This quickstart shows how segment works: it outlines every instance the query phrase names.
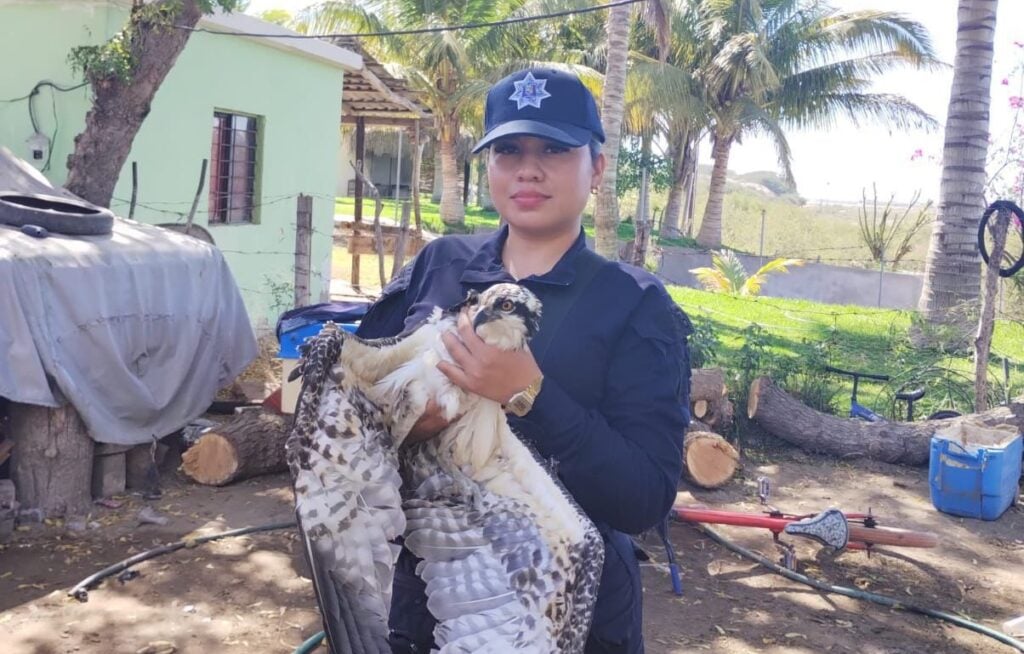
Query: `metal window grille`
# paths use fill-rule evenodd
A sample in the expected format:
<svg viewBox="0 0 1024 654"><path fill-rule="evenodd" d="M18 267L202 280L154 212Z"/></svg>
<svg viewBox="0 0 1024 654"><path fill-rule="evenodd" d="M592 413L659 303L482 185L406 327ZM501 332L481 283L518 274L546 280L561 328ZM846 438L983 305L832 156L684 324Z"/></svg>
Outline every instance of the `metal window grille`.
<svg viewBox="0 0 1024 654"><path fill-rule="evenodd" d="M212 138L209 207L209 222L214 223L236 223L253 221L257 157L258 121L257 117L215 111L213 119L213 134Z"/></svg>

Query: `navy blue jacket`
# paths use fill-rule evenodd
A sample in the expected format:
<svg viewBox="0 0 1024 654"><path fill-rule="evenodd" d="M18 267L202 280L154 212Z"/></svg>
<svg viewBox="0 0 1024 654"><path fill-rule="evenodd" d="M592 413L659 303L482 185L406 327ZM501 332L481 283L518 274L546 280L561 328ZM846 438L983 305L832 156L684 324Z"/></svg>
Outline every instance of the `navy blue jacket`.
<svg viewBox="0 0 1024 654"><path fill-rule="evenodd" d="M532 409L523 419L509 415L511 427L546 459L553 462L559 478L604 535L606 557L587 653L612 652L635 654L643 651L641 586L637 560L629 537L662 521L673 503L681 470L682 437L689 419L688 406L679 402L685 356L669 308L671 301L660 282L644 270L604 260L585 290L573 288L580 251L586 247L583 233L550 272L518 280L544 303L559 294L577 292L578 296L559 326L545 325L543 309L540 332L557 327L539 365L546 377ZM447 236L430 243L386 290L361 323L358 334L367 337L393 336L423 321L435 306L448 307L462 300L469 289L482 290L495 283L515 281L502 266L501 251L508 228L487 236ZM395 651L426 651L432 640L433 621L426 610L422 584L415 576L413 555L403 551L396 573L391 619L392 641L417 643L416 649L396 647Z"/></svg>

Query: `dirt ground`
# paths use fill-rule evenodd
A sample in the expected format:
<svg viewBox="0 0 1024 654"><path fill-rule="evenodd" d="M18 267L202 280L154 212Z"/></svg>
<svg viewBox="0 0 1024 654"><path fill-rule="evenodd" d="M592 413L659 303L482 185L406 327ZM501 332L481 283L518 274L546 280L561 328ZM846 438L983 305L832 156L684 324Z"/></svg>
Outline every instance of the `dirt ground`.
<svg viewBox="0 0 1024 654"><path fill-rule="evenodd" d="M164 497L153 502L127 495L119 508L96 507L89 528L78 533L59 523L25 527L0 549L0 649L7 654L236 653L289 652L320 628L311 587L292 530L256 534L182 550L136 566L139 576L122 582L112 578L90 593L87 604L65 598L65 591L87 575L133 554L182 537L291 519L292 499L286 475L264 477L221 489L193 486L172 472L164 477ZM871 555L851 551L833 559L810 544L798 543L799 571L835 584L858 587L924 606L957 613L993 628L1024 612L1024 513L1018 505L994 522L961 519L936 512L930 505L926 471L866 462L845 463L788 450L746 450L743 471L724 489L711 492L679 486L683 502L758 511L756 477L769 476L775 485L771 502L791 512L811 512L833 505L853 512L870 509L886 523L940 533L942 544L934 550L906 549ZM683 570L684 596L673 596L661 549L654 538L647 541L653 561L644 565L647 652L654 654L693 652L854 652L866 654L992 652L1013 651L993 640L922 616L817 591L785 579L729 552L689 525L673 523L670 535ZM778 558L767 531L720 526L721 534L774 559ZM171 520L166 525L138 524L136 516L146 503Z"/></svg>

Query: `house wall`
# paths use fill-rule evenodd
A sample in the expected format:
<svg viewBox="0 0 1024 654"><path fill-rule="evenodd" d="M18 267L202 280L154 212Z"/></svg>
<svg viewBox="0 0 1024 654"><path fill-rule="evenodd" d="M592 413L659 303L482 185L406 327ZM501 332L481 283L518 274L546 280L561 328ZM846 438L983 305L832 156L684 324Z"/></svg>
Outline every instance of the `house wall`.
<svg viewBox="0 0 1024 654"><path fill-rule="evenodd" d="M351 164L356 159L354 149L354 131L344 137L339 136L340 141L339 150L339 171L336 188L337 196L349 196L349 186L355 178L354 170ZM383 190L383 186L394 183L396 172L395 154L378 156L368 154L366 167L374 184ZM410 144L406 140L403 144L403 153L401 167L401 183L407 186L411 184L412 172L412 161Z"/></svg>
<svg viewBox="0 0 1024 654"><path fill-rule="evenodd" d="M207 227L228 261L255 326L272 326L278 314L293 303L296 196L301 193L313 196L312 301L317 301L329 278L334 195L338 166L338 150L329 136L337 134L341 107L343 70L337 66L241 37L194 33L154 99L152 110L141 128L115 190L111 209L126 217L131 193L131 161L138 161L139 185L135 218L149 223L182 222L195 196L202 158L210 158L213 114L216 109L259 116L259 145L254 224L208 225L208 177L194 222ZM0 41L0 61L24 61L24 65L1 67L0 100L27 94L38 80L49 79L67 86L79 82L65 58L73 45L101 42L119 29L127 15L126 8L89 3L30 2L0 7L0 22L13 37ZM81 131L90 102L87 89L55 96L58 121L53 122L48 89L34 103L42 128L50 134L59 125L48 176L57 185L66 179L65 163L75 135ZM23 158L27 154L23 140L32 132L26 102L0 105L0 140Z"/></svg>

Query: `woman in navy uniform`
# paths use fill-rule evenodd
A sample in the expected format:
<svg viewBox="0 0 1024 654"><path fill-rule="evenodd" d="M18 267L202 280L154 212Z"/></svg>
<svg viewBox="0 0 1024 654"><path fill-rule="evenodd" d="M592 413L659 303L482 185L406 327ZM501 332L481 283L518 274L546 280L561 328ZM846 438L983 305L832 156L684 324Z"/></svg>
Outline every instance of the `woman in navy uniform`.
<svg viewBox="0 0 1024 654"><path fill-rule="evenodd" d="M658 524L670 511L681 469L682 438L689 419L687 402L679 400L688 380L688 361L674 325L670 299L659 280L642 269L604 259L587 249L580 220L589 195L598 187L606 162L599 149L605 139L594 98L576 76L556 69L532 68L509 75L491 87L486 100L485 135L473 152L486 150L489 190L504 226L486 236L448 236L432 241L385 291L361 323L359 334L366 337L394 336L424 320L434 306L453 306L471 289L481 290L498 282L516 282L530 289L543 303L542 324L528 351L506 353L482 343L464 317L444 342L454 361L438 365L457 386L505 404L512 428L550 462L561 481L603 534L606 555L586 653L643 653L641 579L630 536ZM396 573L390 622L392 648L395 653L428 652L433 645L434 620L427 610L423 583L415 574L415 557L403 550ZM445 426L431 405L409 437L430 438Z"/></svg>

